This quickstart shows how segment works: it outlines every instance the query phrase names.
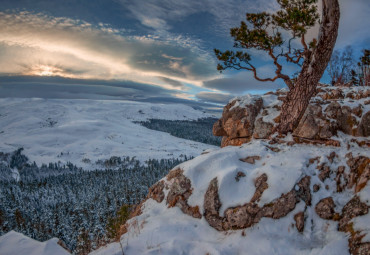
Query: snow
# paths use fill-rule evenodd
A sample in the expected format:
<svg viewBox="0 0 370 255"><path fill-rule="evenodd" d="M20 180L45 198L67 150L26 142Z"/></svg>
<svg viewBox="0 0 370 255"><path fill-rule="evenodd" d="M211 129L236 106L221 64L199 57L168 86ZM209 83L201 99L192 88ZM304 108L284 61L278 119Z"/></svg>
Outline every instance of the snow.
<svg viewBox="0 0 370 255"><path fill-rule="evenodd" d="M20 176L19 172L17 168L11 169L12 173L11 171L12 177L13 178L15 179L13 180L19 181L20 177Z"/></svg>
<svg viewBox="0 0 370 255"><path fill-rule="evenodd" d="M280 111L274 106L279 106L279 108L282 104L282 101L278 100L278 96L277 95L268 93L269 94L259 95L255 95L247 94L243 96L239 97L236 97L230 100L229 103L233 102L235 99L235 104L229 109L231 110L234 108L238 107L240 108L244 108L248 105L255 104L256 100L262 99L263 101L263 105L268 112L268 114L263 116L261 111L257 117L256 119L258 119L262 116L264 122L275 123L273 120L280 114Z"/></svg>
<svg viewBox="0 0 370 255"><path fill-rule="evenodd" d="M353 227L355 231L357 230L361 230L361 234L363 234L365 235L363 239L362 238L362 242L370 242L370 213L367 214L363 216L360 216L358 217L353 220L354 224Z"/></svg>
<svg viewBox="0 0 370 255"><path fill-rule="evenodd" d="M281 105L282 103L279 99L278 101L278 96L274 94L266 94L262 96L263 102L264 107L276 105Z"/></svg>
<svg viewBox="0 0 370 255"><path fill-rule="evenodd" d="M365 237L361 240L364 242L370 242L370 213L366 214L368 215L361 216L355 219L353 227L354 227L354 230L362 230L361 234L365 234ZM368 182L364 189L359 193L359 196L360 200L370 206L370 182Z"/></svg>
<svg viewBox="0 0 370 255"><path fill-rule="evenodd" d="M56 237L44 242L40 242L26 236L20 233L13 231L11 231L6 234L0 237L0 255L19 255L23 254L32 255L66 255L71 254L59 245L56 243L59 241Z"/></svg>
<svg viewBox="0 0 370 255"><path fill-rule="evenodd" d="M128 222L128 232L121 237L120 243L113 243L109 245L91 253L92 255L115 254L122 254L122 249L125 255L138 254L244 254L256 254L265 255L269 254L330 255L348 255L348 234L338 231L338 223L334 221L323 220L315 213L315 205L325 197L332 196L337 206L335 211L340 211L343 207L353 196L353 190L347 190L340 193L336 192L335 178L328 178L320 190L313 195L312 206L307 207L303 201L299 202L294 210L284 217L277 220L269 218L262 218L260 222L251 227L244 230L233 230L222 232L217 231L208 225L204 217L196 219L184 214L178 207L167 208L166 201L159 203L151 199L145 202L142 214ZM346 146L339 147L304 145L298 145L288 146L283 144L269 145L267 140L256 140L238 147L227 147L220 149L212 150L190 161L182 163L179 167L184 170L184 175L190 179L192 186L192 194L188 201L189 205L199 207L202 214L205 193L211 180L217 176L219 188L219 194L222 205L220 212L221 216L227 208L248 203L255 191L254 180L264 173L268 176L268 188L263 194L259 203L261 207L295 188L295 184L304 176L311 176L311 189L314 184L322 183L318 177L319 172L315 164L309 165L309 159L318 157L319 164L328 162L327 155L334 151L338 156L331 165L333 169L341 165L346 165L346 153L351 152L355 158L359 155L370 155L370 148L361 148L353 144L349 150ZM303 233L299 233L294 225L294 214L305 210L306 221ZM363 231L363 226L370 226L370 219L369 215L358 218L354 225ZM238 159L257 155L262 158L253 164L243 162ZM370 187L366 187L361 193L361 197L368 197ZM237 181L235 177L238 171L243 172L246 176ZM267 147L272 146L281 151L275 152ZM345 137L341 137L341 143L348 142Z"/></svg>
<svg viewBox="0 0 370 255"><path fill-rule="evenodd" d="M104 100L29 99L6 98L0 100L0 151L11 152L23 146L25 155L38 164L60 161L64 163L68 161L87 169L94 168L91 164L82 162L83 159L90 159L92 163L99 159L106 159L112 156L129 156L144 161L150 158L177 158L181 155L196 156L206 149L213 148L213 146L174 137L166 133L148 129L138 124L133 123L133 121L144 121L152 118L174 120L195 120L199 118L211 117L211 115L185 105L175 104L166 105L126 101Z"/></svg>
<svg viewBox="0 0 370 255"><path fill-rule="evenodd" d="M368 182L366 186L364 188L359 194L360 199L369 206L370 206L370 183Z"/></svg>
<svg viewBox="0 0 370 255"><path fill-rule="evenodd" d="M244 237L241 230L224 232L219 232L209 226L205 219L199 220L195 219L182 213L179 208L166 209L163 205L151 200L146 203L144 213L134 221L129 222L133 227L121 238L120 243L114 243L100 249L90 254L93 255L121 255L123 250L125 255L136 254L223 254L247 254L257 254L264 255L277 254L292 255L298 254L347 255L347 239L343 233L338 233L324 237L320 236L308 236L300 235L291 224L294 222L293 218L295 213L304 206L302 205L282 219L278 221L271 219L264 218L257 226L244 231L245 235ZM329 224L328 228L335 229L335 224ZM322 248L325 244L326 248Z"/></svg>
<svg viewBox="0 0 370 255"><path fill-rule="evenodd" d="M190 179L194 188L193 193L189 200L189 204L193 206L199 205L202 210L203 197L211 179L218 177L220 198L222 203L221 212L228 208L240 205L249 202L255 191L254 180L263 174L267 174L269 188L263 194L259 203L261 205L268 203L291 190L296 182L304 175L311 175L317 170L312 168L306 167L309 159L324 155L328 155L333 149L329 150L325 147L311 148L308 149L306 145L286 146L273 146L282 151L277 153L268 149L266 142L261 140L257 140L239 147L228 147L222 150L217 150L205 155L200 156L191 161L183 163L180 167L185 170L184 175ZM238 160L250 156L260 156L262 160L257 160L254 165L242 162ZM235 182L235 177L239 171L244 173L246 176L241 178L239 182ZM335 150L339 157L345 158L346 150ZM349 201L337 194L337 199L341 200L340 204ZM320 163L327 162L326 158L322 157ZM333 168L341 164L334 162ZM314 176L313 181L318 181L318 177ZM332 186L335 183L327 183ZM326 191L323 188L323 195Z"/></svg>
<svg viewBox="0 0 370 255"><path fill-rule="evenodd" d="M240 107L238 108L243 108L248 105L253 104L259 99L262 97L258 95L245 94L247 95L245 95L240 97L236 97L230 100L229 103L236 101L234 105L229 109L231 110L234 108Z"/></svg>

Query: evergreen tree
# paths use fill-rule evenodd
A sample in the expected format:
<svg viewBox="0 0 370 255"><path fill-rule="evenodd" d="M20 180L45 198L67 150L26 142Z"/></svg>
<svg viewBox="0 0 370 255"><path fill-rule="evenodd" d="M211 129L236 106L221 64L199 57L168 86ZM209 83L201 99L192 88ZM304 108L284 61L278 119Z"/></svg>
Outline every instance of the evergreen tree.
<svg viewBox="0 0 370 255"><path fill-rule="evenodd" d="M317 23L319 16L317 9L317 0L276 0L282 9L273 14L265 13L246 13L246 22L242 21L240 27L232 28L230 33L234 40L234 46L238 51L222 51L214 49L216 56L220 62L216 68L221 71L231 68L234 69L251 71L255 79L264 82L282 79L289 89L287 96L283 102L278 130L282 133L293 131L298 124L311 99L331 57L336 40L338 31L340 13L338 0L322 0L322 19L320 23L320 33L317 39L307 42L306 37L307 31ZM248 51L250 48L265 52L271 59L276 68L274 77L263 78L257 73L257 68L252 62L252 57ZM293 80L290 76L283 72L283 63L297 64L301 70L297 78ZM293 48L291 43L296 40L300 42L301 48ZM288 31L291 36L285 39L281 31Z"/></svg>

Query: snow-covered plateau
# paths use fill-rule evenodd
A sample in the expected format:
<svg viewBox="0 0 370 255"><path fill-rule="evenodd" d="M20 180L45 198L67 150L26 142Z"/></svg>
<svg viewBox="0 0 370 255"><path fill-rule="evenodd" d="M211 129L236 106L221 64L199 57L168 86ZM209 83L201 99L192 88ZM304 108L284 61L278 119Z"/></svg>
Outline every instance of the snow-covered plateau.
<svg viewBox="0 0 370 255"><path fill-rule="evenodd" d="M127 101L103 100L35 99L4 98L0 100L0 152L10 152L22 147L24 148L24 153L30 160L39 164L59 161L63 163L70 162L85 169L94 168L91 164L85 162L94 162L100 159L106 159L112 156L124 156L135 157L140 160L168 158L177 158L181 155L196 156L206 149L214 147L209 145L174 137L166 133L148 129L133 122L151 119L182 120L194 120L213 116L188 106L179 104L156 104Z"/></svg>

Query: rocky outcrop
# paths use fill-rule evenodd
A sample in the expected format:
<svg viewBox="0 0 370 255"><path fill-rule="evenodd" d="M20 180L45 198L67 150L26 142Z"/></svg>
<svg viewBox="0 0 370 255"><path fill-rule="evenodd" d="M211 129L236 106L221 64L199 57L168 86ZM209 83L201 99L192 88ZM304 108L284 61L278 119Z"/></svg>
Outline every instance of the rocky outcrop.
<svg viewBox="0 0 370 255"><path fill-rule="evenodd" d="M200 220L226 236L241 230L241 236L248 238L248 232L260 227L270 229L270 225L280 221L290 231L296 231L296 235L307 241L307 236L319 236L329 231L346 232L348 243L348 251L353 255L369 254L370 244L363 236L370 235L370 230L354 224L360 217L369 214L370 198L362 193L369 190L370 168L369 148L363 145L369 144L369 139L365 136L369 130L369 104L364 103L369 101L370 93L363 88L320 87L317 95L312 100L297 128L289 139L275 135L270 137L279 121L279 111L286 92L268 93L259 97L249 96L235 99L225 107L223 117L213 126L213 131L216 135L223 136L222 146L248 144L244 146L234 147L207 152L189 164L185 163L171 171L167 176L150 188L147 199L151 199L166 209L175 208L178 212L191 216L194 221ZM332 138L342 132L349 136L339 141ZM141 214L145 206L144 201L135 211ZM275 219L268 222L263 218ZM337 147L321 146L321 144L335 146ZM357 140L353 136L363 136ZM286 169L290 171L282 174ZM308 143L303 145L295 143Z"/></svg>
<svg viewBox="0 0 370 255"><path fill-rule="evenodd" d="M218 183L217 178L214 178L210 183L204 197L204 214L205 218L210 225L212 227L220 231L224 230L223 222L224 218L219 215L219 211L222 205L218 194Z"/></svg>
<svg viewBox="0 0 370 255"><path fill-rule="evenodd" d="M178 212L191 216L194 220L203 219L213 228L228 235L241 229L241 235L248 237L248 231L260 228L266 228L266 222L273 224L280 221L285 223L290 231L296 231L298 236L302 233L303 240L309 235L316 236L318 230L327 231L327 226L335 224L337 231L346 233L348 240L348 249L352 255L368 254L369 248L369 243L363 240L365 235L361 226L354 226L354 222L360 217L369 214L370 202L368 198L364 200L362 192L368 185L370 169L370 159L362 149L348 153L346 147L337 149L326 147L318 149L312 145L291 145L284 144L271 146L268 141L259 141L255 140L250 143L251 149L246 146L225 149L226 152L235 151L226 159L233 159L232 168L228 163L225 171L218 168L223 168L224 159L221 153L215 155L211 152L203 155L193 163L182 165L170 171L168 175L150 188L147 199L135 209L135 216L142 214L142 225L146 222L148 217L156 212L145 211L146 202L149 198L167 209L174 208L179 208ZM253 192L244 194L248 199L236 200L230 204L226 199L235 200L231 197L225 198L224 192L233 196L229 189L233 186L246 186L253 186L247 189ZM284 178L290 178L285 175L278 175L286 168L292 168L291 164L301 167L292 169L290 173L300 172L284 191L276 194L271 194L271 190L281 190L279 186L285 186ZM316 150L312 158L306 157L304 161L297 158L302 164L295 165L295 160L283 161L297 150L301 150L298 155L304 155ZM128 230L131 223L128 223L122 233ZM263 218L275 219L271 223ZM350 149L355 144L348 144ZM249 154L243 154L246 149ZM276 168L276 161L280 168ZM175 210L169 215L174 215Z"/></svg>
<svg viewBox="0 0 370 255"><path fill-rule="evenodd" d="M164 181L160 181L158 182L150 188L149 189L149 193L148 197L151 198L159 203L161 203L163 200L165 196L164 191L163 193L164 185Z"/></svg>
<svg viewBox="0 0 370 255"><path fill-rule="evenodd" d="M228 138L222 140L222 144L226 144L239 145L248 141L250 137L252 137L255 128L254 124L257 116L261 110L263 105L263 101L262 98L254 97L250 97L250 103L241 105L240 104L241 101L235 100L230 103L224 108L224 112L223 117L214 124L213 129L213 133L217 136L223 136Z"/></svg>
<svg viewBox="0 0 370 255"><path fill-rule="evenodd" d="M227 208L224 212L220 211L222 204L219 194L219 184L217 176L211 180L204 195L203 204L203 213L201 214L198 207L192 207L188 205L188 200L192 193L191 181L185 176L180 168L171 171L165 181L159 182L150 189L150 197L160 203L163 199L163 189L168 190L166 201L168 207L178 206L184 213L196 218L204 217L211 227L219 231L224 231L248 228L259 223L262 218L282 219L294 210L300 201L304 202L306 208L313 206L316 213L321 219L338 222L338 231L350 233L349 249L353 254L361 254L368 249L367 243L363 243L356 232L352 228L352 219L369 213L369 206L363 202L356 195L344 205L341 210L336 211L337 205L331 196L320 199L316 204L312 205L312 198L321 186L325 186L326 179L333 179L337 185L336 192L354 189L355 194L361 191L365 186L370 178L369 174L370 164L369 158L364 156L355 157L349 152L346 157L346 166L338 166L335 171L332 167L340 159L334 151L325 157L327 159L326 163L320 163L320 157L310 159L308 165L316 164L317 175L320 183L311 184L311 176L306 176L300 179L289 192L283 194L269 203L262 205L259 202L264 192L269 188L268 181L268 175L262 174L254 180L255 192L249 202L239 206ZM294 214L294 224L298 232L304 232L306 218L304 210ZM254 166L257 161L263 160L260 156L248 156L239 160ZM238 182L247 175L239 171L234 178Z"/></svg>
<svg viewBox="0 0 370 255"><path fill-rule="evenodd" d="M370 98L370 89L367 87L329 87L322 84L317 90L316 96L312 98L310 104L292 135L298 138L320 141L326 141L337 135L339 131L345 134L361 137L366 137L370 136L370 108L367 103ZM283 101L286 95L286 91L281 90L276 92L270 92L261 96L253 96L249 95L233 99L230 103L225 106L222 117L214 124L213 131L214 135L219 136L223 136L221 148L229 145L236 146L250 142L251 138L260 139L270 138L279 122L279 112Z"/></svg>
<svg viewBox="0 0 370 255"><path fill-rule="evenodd" d="M199 206L192 207L188 205L188 199L192 193L191 181L183 175L183 171L180 169L176 169L170 173L167 177L167 185L166 189L169 189L166 202L169 208L176 206L180 208L184 213L189 215L195 218L200 218L202 217L199 211Z"/></svg>
<svg viewBox="0 0 370 255"><path fill-rule="evenodd" d="M225 212L223 218L220 214L221 203L219 198L217 182L217 178L212 180L205 194L204 199L205 212L204 213L205 218L211 226L221 231L236 229L242 229L250 227L259 222L262 217L266 217L276 219L282 218L294 209L296 205L301 199L309 201L310 198L301 196L301 194L306 194L310 184L309 177L303 178L299 183L299 190L294 189L286 194L283 195L272 202L261 207L256 203L262 195L263 191L268 188L267 181L267 177L265 174L256 179L255 184L256 190L250 202L238 207L228 208Z"/></svg>

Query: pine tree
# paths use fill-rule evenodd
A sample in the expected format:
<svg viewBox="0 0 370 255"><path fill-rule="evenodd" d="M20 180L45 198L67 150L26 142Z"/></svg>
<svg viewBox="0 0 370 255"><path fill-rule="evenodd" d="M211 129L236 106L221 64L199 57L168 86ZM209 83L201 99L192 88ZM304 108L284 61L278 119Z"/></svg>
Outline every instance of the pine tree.
<svg viewBox="0 0 370 255"><path fill-rule="evenodd" d="M264 82L282 79L290 90L287 95L282 106L278 130L282 133L292 132L298 124L306 109L311 99L331 57L338 33L340 12L338 0L322 0L322 18L320 24L319 38L307 43L306 37L307 31L315 25L319 18L317 7L317 0L276 0L281 8L276 14L270 14L265 12L259 13L246 13L246 22L242 21L240 27L232 28L230 33L234 40L234 46L238 51L222 51L214 49L216 56L220 62L217 67L220 72L227 69L246 70L252 72L256 80ZM252 57L248 52L249 48L265 52L271 59L276 68L274 77L263 78L257 73L257 68L252 62ZM299 65L301 70L297 78L293 79L283 71L283 66L281 62ZM301 48L292 48L292 41L300 41ZM287 31L291 35L289 39L284 39L281 31Z"/></svg>

